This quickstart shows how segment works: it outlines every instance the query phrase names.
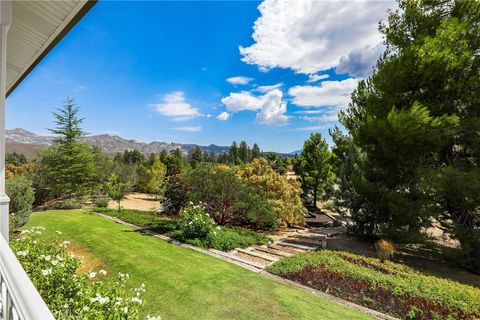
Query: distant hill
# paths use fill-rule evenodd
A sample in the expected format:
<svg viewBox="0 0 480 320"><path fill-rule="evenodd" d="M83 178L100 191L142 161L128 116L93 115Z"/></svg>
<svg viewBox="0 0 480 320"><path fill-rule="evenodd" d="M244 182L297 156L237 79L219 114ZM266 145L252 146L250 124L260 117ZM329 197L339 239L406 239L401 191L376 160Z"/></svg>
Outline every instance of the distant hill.
<svg viewBox="0 0 480 320"><path fill-rule="evenodd" d="M149 143L130 140L114 135L103 134L101 135L93 135L80 138L86 143L97 146L103 150L107 154L114 154L128 150L132 150L137 149L146 155L153 153L159 153L163 150L171 151L180 148L184 155L197 146L196 144L184 144L161 142L154 141ZM40 151L52 143L54 137L48 136L42 136L20 128L10 130L6 130L6 148L7 154L14 151L24 153L27 157L32 158ZM212 144L208 146L199 146L202 151L221 153L228 151L230 147L224 146L219 146Z"/></svg>

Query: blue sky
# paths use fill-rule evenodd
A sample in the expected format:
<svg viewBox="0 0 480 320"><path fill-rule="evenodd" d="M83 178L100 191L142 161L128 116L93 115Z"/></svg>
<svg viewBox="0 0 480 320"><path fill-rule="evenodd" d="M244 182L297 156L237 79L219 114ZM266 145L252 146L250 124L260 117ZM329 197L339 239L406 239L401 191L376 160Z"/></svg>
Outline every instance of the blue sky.
<svg viewBox="0 0 480 320"><path fill-rule="evenodd" d="M54 49L7 99L7 129L19 127L45 135L52 124L52 111L61 105L67 96L73 97L81 108L81 115L85 118L84 129L91 134L109 133L141 141L159 141L187 143L228 145L233 141L257 142L263 150L285 152L300 149L311 132L320 132L327 137L329 128L337 124L337 113L348 105L349 95L359 80L368 76L377 58L384 49L381 36L376 29L378 21L386 17L386 10L394 6L392 1L363 2L293 1L287 2L268 0L263 2L244 1L240 2L118 2L100 1Z"/></svg>

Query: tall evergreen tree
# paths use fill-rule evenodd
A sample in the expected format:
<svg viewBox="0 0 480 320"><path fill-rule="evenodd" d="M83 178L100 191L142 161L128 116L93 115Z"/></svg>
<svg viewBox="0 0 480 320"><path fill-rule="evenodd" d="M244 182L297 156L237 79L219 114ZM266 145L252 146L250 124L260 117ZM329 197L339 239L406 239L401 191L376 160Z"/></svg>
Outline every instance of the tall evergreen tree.
<svg viewBox="0 0 480 320"><path fill-rule="evenodd" d="M238 154L239 159L244 163L248 163L249 161L249 157L248 146L246 142L245 141L241 141L239 145Z"/></svg>
<svg viewBox="0 0 480 320"><path fill-rule="evenodd" d="M254 143L252 148L251 157L253 159L255 159L261 157L261 151L257 143Z"/></svg>
<svg viewBox="0 0 480 320"><path fill-rule="evenodd" d="M234 164L238 164L239 162L239 149L237 144L236 141L233 141L232 145L230 146L229 153L230 162Z"/></svg>
<svg viewBox="0 0 480 320"><path fill-rule="evenodd" d="M62 109L58 109L53 113L55 120L56 128L49 130L56 135L53 145L44 151L40 157L38 174L45 175L38 179L44 183L43 188L47 188L52 196L56 197L64 195L70 196L87 194L91 192L93 187L96 170L96 166L94 161L95 157L92 147L77 140L86 133L79 127L83 120L78 117L79 107L74 104L73 99L68 98Z"/></svg>
<svg viewBox="0 0 480 320"><path fill-rule="evenodd" d="M80 137L86 134L80 127L80 125L84 119L78 117L79 108L74 102L72 98L67 97L67 98L62 108L56 108L57 112L53 112L55 128L48 130L56 136L55 141L60 142L71 143L75 141Z"/></svg>
<svg viewBox="0 0 480 320"><path fill-rule="evenodd" d="M441 222L462 245L463 262L480 271L480 95L480 27L480 2L456 0L430 1L406 1L400 1L400 11L391 12L387 23L379 28L385 35L387 50L372 76L366 81L361 81L352 96L352 104L340 118L364 156L357 165L361 170L351 178L356 192L364 197L365 202L352 213L358 216L369 215L374 223L362 231L369 234L379 231L399 238L412 235L430 224L433 218Z"/></svg>
<svg viewBox="0 0 480 320"><path fill-rule="evenodd" d="M325 139L319 133L311 134L309 139L305 141L302 153L296 162L294 168L296 173L300 178L303 190L305 195L312 194L312 206L316 206L320 191L321 192L326 193L331 186L333 181L332 160L332 154Z"/></svg>

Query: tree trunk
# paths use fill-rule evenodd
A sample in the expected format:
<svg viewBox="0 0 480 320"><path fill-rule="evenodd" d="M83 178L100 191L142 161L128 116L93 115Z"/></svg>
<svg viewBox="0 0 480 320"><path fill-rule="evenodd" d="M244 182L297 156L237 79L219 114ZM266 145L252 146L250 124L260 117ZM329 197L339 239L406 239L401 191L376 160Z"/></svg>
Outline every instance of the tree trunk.
<svg viewBox="0 0 480 320"><path fill-rule="evenodd" d="M116 202L118 203L118 212L122 211L121 210L121 201Z"/></svg>
<svg viewBox="0 0 480 320"><path fill-rule="evenodd" d="M314 187L313 203L313 206L316 207L317 207L317 196L318 188L316 184Z"/></svg>

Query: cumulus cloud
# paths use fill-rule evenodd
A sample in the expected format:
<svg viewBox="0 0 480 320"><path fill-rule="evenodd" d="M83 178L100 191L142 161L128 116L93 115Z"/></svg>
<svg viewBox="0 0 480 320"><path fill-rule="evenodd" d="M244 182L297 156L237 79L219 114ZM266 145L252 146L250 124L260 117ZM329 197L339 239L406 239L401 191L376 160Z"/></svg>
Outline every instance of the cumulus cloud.
<svg viewBox="0 0 480 320"><path fill-rule="evenodd" d="M229 119L230 118L230 114L227 112L223 112L221 113L217 116L217 118L218 120L225 121Z"/></svg>
<svg viewBox="0 0 480 320"><path fill-rule="evenodd" d="M245 110L250 110L254 111L261 108L260 99L254 96L249 92L244 91L237 93L230 93L229 96L222 98L221 102L226 106L227 112L237 112Z"/></svg>
<svg viewBox="0 0 480 320"><path fill-rule="evenodd" d="M350 100L350 96L353 90L356 88L358 81L354 79L350 78L342 81L324 81L318 86L295 86L289 89L289 93L293 98L293 104L304 107L334 107L340 109L347 107Z"/></svg>
<svg viewBox="0 0 480 320"><path fill-rule="evenodd" d="M259 86L254 90L256 91L264 93L266 93L275 89L277 89L283 86L283 83L279 83L272 85Z"/></svg>
<svg viewBox="0 0 480 320"><path fill-rule="evenodd" d="M227 113L232 113L246 110L253 111L261 110L256 114L256 123L270 125L284 123L288 121L288 117L284 114L286 111L286 103L282 101L283 93L278 89L274 89L269 92L261 96L256 96L249 92L245 91L237 93L231 93L220 101L226 106Z"/></svg>
<svg viewBox="0 0 480 320"><path fill-rule="evenodd" d="M266 0L259 5L260 16L255 22L253 36L254 43L247 47L239 47L243 62L256 65L263 69L269 69L277 67L291 69L298 73L307 74L313 74L339 66L343 57L342 70L347 69L346 65L356 68L349 70L353 74L363 74L371 69L371 65L365 65L372 59L365 57L370 53L376 53L370 49L382 42L382 37L378 30L378 22L387 17L387 9L397 7L395 0L379 1L320 1L314 0L292 1ZM353 63L353 58L359 54L362 50L366 50L365 56L361 60L366 63Z"/></svg>
<svg viewBox="0 0 480 320"><path fill-rule="evenodd" d="M336 73L340 74L347 73L354 77L359 78L366 78L372 73L372 69L375 65L378 59L382 54L385 50L385 46L383 44L379 44L375 46L368 45L363 48L352 51L347 56L343 56L340 60L339 64L336 69Z"/></svg>
<svg viewBox="0 0 480 320"><path fill-rule="evenodd" d="M172 117L176 121L183 121L188 120L201 115L196 107L195 109L190 103L189 104L186 100L184 92L180 91L175 91L164 95L162 99L162 103L156 104L155 109L161 114L168 117Z"/></svg>
<svg viewBox="0 0 480 320"><path fill-rule="evenodd" d="M202 127L200 126L184 126L182 127L178 127L174 128L174 130L190 132L198 132L202 130Z"/></svg>
<svg viewBox="0 0 480 320"><path fill-rule="evenodd" d="M235 77L231 77L226 80L228 82L231 84L236 85L245 85L249 83L251 81L255 79L247 77L241 76L237 76Z"/></svg>
<svg viewBox="0 0 480 320"><path fill-rule="evenodd" d="M256 116L256 122L260 124L270 125L284 123L288 121L288 117L285 115L286 109L286 104L282 100L283 93L279 90L275 89L266 94L260 99L262 107L260 112Z"/></svg>

